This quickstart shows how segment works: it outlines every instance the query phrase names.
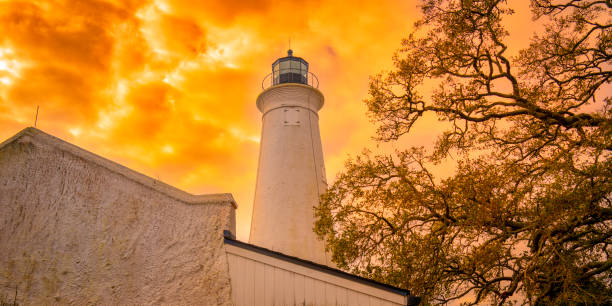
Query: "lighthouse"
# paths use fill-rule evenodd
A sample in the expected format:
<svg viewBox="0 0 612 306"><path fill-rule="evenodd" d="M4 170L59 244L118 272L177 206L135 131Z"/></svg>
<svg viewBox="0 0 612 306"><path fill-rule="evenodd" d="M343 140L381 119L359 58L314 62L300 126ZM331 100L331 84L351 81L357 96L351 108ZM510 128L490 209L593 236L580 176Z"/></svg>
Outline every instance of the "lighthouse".
<svg viewBox="0 0 612 306"><path fill-rule="evenodd" d="M277 59L272 65L272 73L265 78L261 91L255 104L262 114L262 128L255 194L249 242L268 249L324 265L331 265L329 256L325 253L323 241L319 240L313 232L314 220L314 207L318 205L320 196L326 190L327 185L318 119L318 112L324 104L324 96L318 89L318 81L315 75L309 72L309 64L302 58L294 56L290 49L287 56Z"/></svg>

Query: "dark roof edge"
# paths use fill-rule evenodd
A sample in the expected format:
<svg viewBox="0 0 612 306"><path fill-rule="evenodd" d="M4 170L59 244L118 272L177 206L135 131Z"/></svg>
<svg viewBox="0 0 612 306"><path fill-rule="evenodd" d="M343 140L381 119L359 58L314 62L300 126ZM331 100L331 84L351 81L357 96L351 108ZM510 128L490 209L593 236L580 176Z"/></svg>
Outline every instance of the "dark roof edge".
<svg viewBox="0 0 612 306"><path fill-rule="evenodd" d="M403 289L375 281L323 265L295 257L287 255L261 247L247 243L239 241L233 238L231 234L229 235L224 232L224 242L228 244L269 256L296 264L347 279L355 281L381 289L405 296L410 296L409 290Z"/></svg>

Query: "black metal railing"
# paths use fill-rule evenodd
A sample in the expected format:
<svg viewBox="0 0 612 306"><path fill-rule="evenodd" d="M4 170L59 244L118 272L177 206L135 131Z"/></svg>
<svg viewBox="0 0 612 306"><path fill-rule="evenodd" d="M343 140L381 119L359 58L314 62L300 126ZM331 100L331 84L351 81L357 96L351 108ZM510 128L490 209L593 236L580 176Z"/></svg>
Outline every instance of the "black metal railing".
<svg viewBox="0 0 612 306"><path fill-rule="evenodd" d="M262 89L266 89L272 86L281 84L290 83L295 83L307 85L318 89L319 83L318 79L316 75L310 72L304 73L301 71L297 72L291 71L291 70L285 73L270 73L263 79L262 84Z"/></svg>

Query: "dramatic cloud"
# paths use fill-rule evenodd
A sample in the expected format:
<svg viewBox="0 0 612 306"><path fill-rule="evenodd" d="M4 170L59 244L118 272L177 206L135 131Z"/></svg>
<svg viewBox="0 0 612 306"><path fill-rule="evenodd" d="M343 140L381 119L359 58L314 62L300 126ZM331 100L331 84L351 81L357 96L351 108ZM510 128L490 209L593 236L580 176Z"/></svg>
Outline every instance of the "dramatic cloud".
<svg viewBox="0 0 612 306"><path fill-rule="evenodd" d="M258 154L261 116L255 106L255 99L261 91L261 83L276 58L285 56L289 40L296 55L309 60L312 72L317 74L327 103L319 115L328 179L332 181L348 154L354 154L372 142L373 128L366 118L362 100L367 96L368 76L391 68L391 57L417 17L417 6L413 1L388 0L378 1L245 1L137 0L95 1L51 0L29 1L0 1L0 139L4 139L32 124L39 105L38 128L141 172L193 193L231 192L238 201L238 238L247 239L253 196ZM430 128L426 128L409 141L424 142L431 140Z"/></svg>

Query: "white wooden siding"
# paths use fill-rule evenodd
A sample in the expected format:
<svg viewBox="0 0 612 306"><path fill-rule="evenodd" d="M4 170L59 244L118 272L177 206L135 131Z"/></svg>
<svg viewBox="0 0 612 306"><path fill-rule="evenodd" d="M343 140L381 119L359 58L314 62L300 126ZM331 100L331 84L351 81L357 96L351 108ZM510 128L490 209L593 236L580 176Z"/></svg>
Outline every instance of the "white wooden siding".
<svg viewBox="0 0 612 306"><path fill-rule="evenodd" d="M290 305L321 306L337 305L350 306L377 306L406 305L406 297L396 293L322 271L235 246L226 243L226 248L230 271L232 298L235 306L252 305L272 306Z"/></svg>

